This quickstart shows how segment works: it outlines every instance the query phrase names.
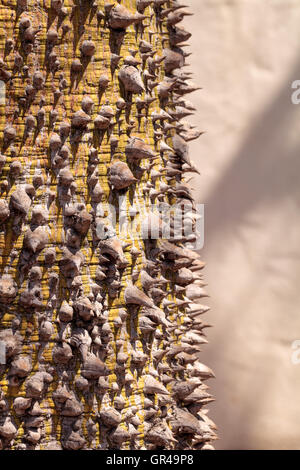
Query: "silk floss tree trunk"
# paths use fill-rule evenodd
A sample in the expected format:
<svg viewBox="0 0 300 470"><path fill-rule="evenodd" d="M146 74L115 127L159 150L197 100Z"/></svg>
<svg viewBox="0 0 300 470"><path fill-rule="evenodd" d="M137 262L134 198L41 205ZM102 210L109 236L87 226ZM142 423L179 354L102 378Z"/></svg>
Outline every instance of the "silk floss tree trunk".
<svg viewBox="0 0 300 470"><path fill-rule="evenodd" d="M205 294L200 271L205 265L191 248L195 240L196 208L185 180L187 173L197 171L189 159L187 141L197 138L201 133L181 120L195 109L184 97L197 88L189 82L190 74L184 67L187 54L183 47L190 34L177 24L189 13L176 0L95 0L2 0L0 8L1 151L0 250L1 269L0 288L0 445L2 449L68 449L210 449L215 438L215 427L204 408L212 399L205 381L214 375L199 359L201 344L206 342L201 315L209 309L198 302ZM190 231L184 234L179 221L189 222ZM173 209L189 205L182 217Z"/></svg>

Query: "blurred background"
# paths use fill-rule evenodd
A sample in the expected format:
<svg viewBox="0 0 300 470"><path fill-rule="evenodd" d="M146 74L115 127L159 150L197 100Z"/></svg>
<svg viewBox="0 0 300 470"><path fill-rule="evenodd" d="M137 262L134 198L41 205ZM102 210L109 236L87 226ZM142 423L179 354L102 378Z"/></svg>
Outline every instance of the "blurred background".
<svg viewBox="0 0 300 470"><path fill-rule="evenodd" d="M215 327L208 330L210 343L203 352L203 362L212 367L217 378L209 382L217 401L211 405L210 415L218 425L220 439L215 446L219 449L300 449L300 366L292 363L292 342L300 338L300 135L300 107L291 103L291 83L300 78L300 1L293 0L181 0L194 12L194 16L185 18L183 26L194 34L190 40L192 56L187 59L194 74L194 81L204 89L186 97L197 106L197 113L190 120L206 133L198 140L191 143L191 156L202 173L193 180L197 202L205 204L205 246L201 253L207 264L205 272L212 311L206 317Z"/></svg>

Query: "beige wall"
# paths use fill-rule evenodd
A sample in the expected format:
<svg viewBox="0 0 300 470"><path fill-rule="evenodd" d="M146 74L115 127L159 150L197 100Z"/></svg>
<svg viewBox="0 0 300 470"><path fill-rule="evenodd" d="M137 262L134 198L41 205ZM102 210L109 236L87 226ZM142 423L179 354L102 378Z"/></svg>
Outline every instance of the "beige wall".
<svg viewBox="0 0 300 470"><path fill-rule="evenodd" d="M216 448L225 449L300 448L300 367L291 363L291 343L300 336L300 108L291 104L291 83L300 77L300 0L182 0L184 4L190 5L195 15L185 20L185 27L193 33L191 41L193 56L188 58L196 80L203 90L186 97L196 103L198 111L193 120L206 134L191 145L191 156L201 169L202 176L194 180L197 200L206 204L206 239L202 257L207 261L206 277L209 285L211 311L210 320L216 326L209 330L210 345L205 349L204 358L218 376L211 385L217 401L211 408L211 415L219 426L220 438Z"/></svg>

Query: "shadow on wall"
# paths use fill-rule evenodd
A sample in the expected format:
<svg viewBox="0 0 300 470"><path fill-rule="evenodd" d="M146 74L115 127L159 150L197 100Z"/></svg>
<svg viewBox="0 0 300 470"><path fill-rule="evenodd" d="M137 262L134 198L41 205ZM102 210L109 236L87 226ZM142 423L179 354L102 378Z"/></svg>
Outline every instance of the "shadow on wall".
<svg viewBox="0 0 300 470"><path fill-rule="evenodd" d="M286 198L292 198L300 205L299 177L300 173L300 140L295 135L300 133L300 106L293 105L291 101L292 90L291 83L300 76L300 62L291 71L289 78L283 85L281 90L266 110L260 116L230 166L225 172L221 180L205 202L206 207L205 220L205 246L201 255L209 263L219 239L230 240L243 235L240 231L248 214L261 205L269 206L273 213L279 210L275 207ZM210 383L212 390L218 402L216 406L212 406L211 414L217 425L221 424L220 439L217 448L237 448L241 449L252 448L253 430L259 421L259 410L266 402L276 386L276 380L272 370L265 374L263 383L253 376L246 396L241 397L238 406L233 402L223 401L224 387L235 389L236 376L231 376L228 363L224 365L224 353L232 348L236 331L229 328L237 318L225 318L222 312L213 312L216 329L209 331L211 344L203 354L203 361L215 370L218 379ZM235 302L241 309L245 299L252 301L248 293L254 293L261 273L248 271L247 290L241 291ZM240 276L227 265L228 274L234 284L234 275ZM266 223L264 229L269 235L271 244L274 235ZM210 289L212 294L213 272L215 267L210 265L211 274ZM259 349L266 346L262 343L257 345L256 354L263 354ZM263 375L263 368L268 366L257 363L257 368ZM299 115L299 130L294 129ZM282 234L290 228L282 227ZM265 328L273 328L266 321ZM278 219L282 221L282 214L278 213ZM226 250L230 252L231 246L227 245ZM285 253L289 254L289 247L286 247ZM243 331L246 339L248 331ZM272 333L266 331L266 337ZM248 249L246 243L243 249Z"/></svg>
<svg viewBox="0 0 300 470"><path fill-rule="evenodd" d="M221 181L217 186L206 202L208 210L205 217L207 230L206 245L213 243L214 237L220 231L234 231L247 212L263 201L275 205L276 201L284 197L288 191L293 192L300 202L299 180L300 160L300 140L295 148L287 148L287 136L295 119L295 114L299 114L299 136L300 134L300 105L293 105L291 99L292 92L291 85L295 78L300 76L300 62L293 70L288 81L283 86L282 90L269 107L258 120L256 127L251 130L248 137L234 159L233 163L223 176Z"/></svg>

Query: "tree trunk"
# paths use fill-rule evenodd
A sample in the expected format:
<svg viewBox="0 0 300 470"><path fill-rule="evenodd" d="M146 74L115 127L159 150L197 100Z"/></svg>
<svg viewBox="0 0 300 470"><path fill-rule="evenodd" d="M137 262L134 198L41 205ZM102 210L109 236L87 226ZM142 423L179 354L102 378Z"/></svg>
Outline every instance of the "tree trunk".
<svg viewBox="0 0 300 470"><path fill-rule="evenodd" d="M199 270L204 266L190 246L195 240L195 207L184 179L185 173L196 171L189 159L186 142L201 134L179 120L191 113L193 107L183 96L196 88L188 82L189 74L183 68L186 55L180 45L191 36L177 24L186 14L176 1L152 0L92 1L86 0L2 0L0 8L0 42L2 54L0 69L2 100L0 105L1 153L0 247L1 253L0 308L0 446L4 449L192 449L211 448L215 427L203 409L212 399L204 382L214 374L198 360L200 345L205 342L204 324L198 317L209 308L196 303L205 294ZM192 229L184 234L168 210L188 205L187 212L179 217Z"/></svg>

